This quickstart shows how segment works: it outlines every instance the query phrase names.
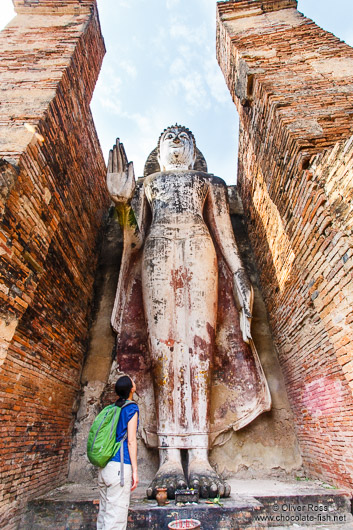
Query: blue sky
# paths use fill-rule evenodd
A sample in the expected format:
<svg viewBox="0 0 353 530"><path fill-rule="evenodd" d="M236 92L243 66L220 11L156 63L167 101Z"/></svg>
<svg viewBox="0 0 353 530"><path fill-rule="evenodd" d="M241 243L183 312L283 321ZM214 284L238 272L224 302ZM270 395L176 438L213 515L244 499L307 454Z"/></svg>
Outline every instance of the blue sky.
<svg viewBox="0 0 353 530"><path fill-rule="evenodd" d="M231 184L236 182L236 151L238 131L237 114L215 58L215 23L216 1L212 0L98 0L99 14L107 51L91 105L102 148L106 157L117 136L124 142L129 160L134 160L136 177L142 175L144 163L150 151L155 147L159 134L166 126L177 122L187 126L194 132L198 146L204 154L210 172L217 174ZM353 46L353 0L299 0L298 9L322 27ZM12 0L1 0L1 21L4 26L13 16Z"/></svg>

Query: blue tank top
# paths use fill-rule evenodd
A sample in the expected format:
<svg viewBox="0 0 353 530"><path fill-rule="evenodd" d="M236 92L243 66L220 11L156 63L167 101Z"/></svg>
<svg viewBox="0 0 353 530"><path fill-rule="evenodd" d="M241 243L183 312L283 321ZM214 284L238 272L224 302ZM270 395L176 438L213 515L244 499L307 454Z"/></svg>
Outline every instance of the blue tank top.
<svg viewBox="0 0 353 530"><path fill-rule="evenodd" d="M131 403L122 408L119 419L116 432L116 441L118 442L122 440L127 431L127 427L128 423L136 413L136 411L139 416L139 409L137 403ZM127 438L124 442L124 464L131 464L130 456L128 449L128 441ZM121 462L120 453L120 448L115 456L110 461Z"/></svg>

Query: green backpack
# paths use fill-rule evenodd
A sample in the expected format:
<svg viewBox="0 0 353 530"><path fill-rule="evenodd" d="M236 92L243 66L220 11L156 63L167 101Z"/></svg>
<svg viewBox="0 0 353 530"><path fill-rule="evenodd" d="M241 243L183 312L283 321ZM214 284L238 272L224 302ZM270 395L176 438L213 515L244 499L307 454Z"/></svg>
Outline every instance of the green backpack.
<svg viewBox="0 0 353 530"><path fill-rule="evenodd" d="M127 433L120 442L116 442L116 431L118 422L122 408L133 401L126 401L121 408L114 404L106 406L96 417L90 429L87 444L87 454L88 458L92 464L102 468L106 466L109 461L117 452L127 437ZM120 458L123 464L123 452Z"/></svg>

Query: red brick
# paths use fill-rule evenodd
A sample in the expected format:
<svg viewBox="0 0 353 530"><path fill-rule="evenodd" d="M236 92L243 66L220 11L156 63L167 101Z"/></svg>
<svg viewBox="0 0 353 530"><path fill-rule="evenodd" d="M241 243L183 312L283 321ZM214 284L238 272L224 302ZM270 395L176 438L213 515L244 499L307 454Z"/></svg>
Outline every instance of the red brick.
<svg viewBox="0 0 353 530"><path fill-rule="evenodd" d="M6 322L19 321L3 364L0 391L2 398L1 427L4 434L1 441L2 466L1 470L5 496L0 505L1 528L5 528L9 520L15 526L21 508L29 496L35 496L64 482L67 472L73 424L73 409L80 386L80 374L87 344L90 310L101 228L110 202L105 185L105 165L91 116L89 104L105 50L100 30L94 1L67 0L60 2L32 2L16 0L15 4L20 14L0 35L0 61L2 102L1 111L1 134L8 142L0 147L0 157L5 157L0 166L1 177L6 180L5 205L0 225L0 240L6 247L6 254L1 255L0 267L6 288L1 291L1 315ZM23 128L24 121L35 127L45 142ZM42 18L36 14L45 15L46 27L41 27ZM36 43L36 49L29 48L28 42ZM18 500L9 500L9 491ZM14 93L21 94L15 102Z"/></svg>
<svg viewBox="0 0 353 530"><path fill-rule="evenodd" d="M352 67L353 49L297 12L296 2L248 0L218 3L217 49L218 59L239 114L241 125L239 145L238 184L248 222L248 229L261 278L262 289L296 421L299 442L307 472L353 490L352 442L353 422L353 404L352 391L353 363L344 355L352 350L352 301L349 296L353 291L351 248L351 232L353 224L352 201L353 127L351 108L352 89L349 76L342 75L340 66Z"/></svg>

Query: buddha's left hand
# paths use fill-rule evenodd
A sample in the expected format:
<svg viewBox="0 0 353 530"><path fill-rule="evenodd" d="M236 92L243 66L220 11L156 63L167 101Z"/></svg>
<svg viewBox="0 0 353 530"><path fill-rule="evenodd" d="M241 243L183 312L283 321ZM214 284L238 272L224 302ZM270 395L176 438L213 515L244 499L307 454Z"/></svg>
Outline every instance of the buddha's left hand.
<svg viewBox="0 0 353 530"><path fill-rule="evenodd" d="M253 289L244 270L241 269L235 272L233 276L233 287L236 304L240 314L240 327L242 332L243 340L248 343L252 337L251 336L252 304L253 306Z"/></svg>

